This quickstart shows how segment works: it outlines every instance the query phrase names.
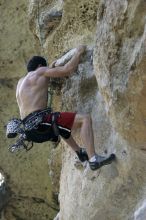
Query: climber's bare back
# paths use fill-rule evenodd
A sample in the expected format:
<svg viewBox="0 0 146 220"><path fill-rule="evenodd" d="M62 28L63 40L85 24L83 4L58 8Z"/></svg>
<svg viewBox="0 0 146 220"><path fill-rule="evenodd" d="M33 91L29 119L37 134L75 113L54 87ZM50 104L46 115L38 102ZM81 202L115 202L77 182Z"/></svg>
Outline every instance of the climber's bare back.
<svg viewBox="0 0 146 220"><path fill-rule="evenodd" d="M46 108L47 106L48 89L49 79L52 78L62 78L68 76L70 76L76 69L79 63L81 55L83 54L86 48L87 47L82 45L78 47L76 52L70 60L63 66L52 68L46 67L38 64L38 66L35 71L28 72L28 74L24 77L19 80L16 91L16 97L20 113L21 119L25 117L29 114L37 110L41 110Z"/></svg>
<svg viewBox="0 0 146 220"><path fill-rule="evenodd" d="M26 77L20 79L17 86L16 94L17 102L19 107L21 119L22 119L32 112L37 110L41 110L47 107L48 88L48 86L49 78L47 78L41 74L42 75L38 74L38 70L30 72L25 76Z"/></svg>

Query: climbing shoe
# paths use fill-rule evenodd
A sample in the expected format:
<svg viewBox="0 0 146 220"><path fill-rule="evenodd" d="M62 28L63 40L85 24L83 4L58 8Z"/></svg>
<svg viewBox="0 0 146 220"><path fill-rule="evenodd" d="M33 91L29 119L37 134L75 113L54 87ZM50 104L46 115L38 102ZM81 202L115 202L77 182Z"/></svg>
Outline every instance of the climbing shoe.
<svg viewBox="0 0 146 220"><path fill-rule="evenodd" d="M76 153L78 157L81 162L84 162L89 160L86 150L84 148L80 148L80 151L76 151Z"/></svg>
<svg viewBox="0 0 146 220"><path fill-rule="evenodd" d="M95 161L91 162L89 160L89 163L90 169L94 171L95 170L96 170L105 165L111 164L115 159L115 154L111 154L109 157L99 156L100 155L95 155Z"/></svg>

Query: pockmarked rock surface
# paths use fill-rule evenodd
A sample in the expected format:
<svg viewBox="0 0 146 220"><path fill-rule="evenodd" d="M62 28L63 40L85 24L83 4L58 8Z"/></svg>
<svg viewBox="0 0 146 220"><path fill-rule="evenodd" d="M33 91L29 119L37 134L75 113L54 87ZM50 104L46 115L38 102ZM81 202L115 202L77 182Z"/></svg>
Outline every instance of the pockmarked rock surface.
<svg viewBox="0 0 146 220"><path fill-rule="evenodd" d="M52 0L46 1L40 0L39 2L36 0L29 0L29 22L30 28L33 32L35 36L39 39L44 50L45 55L49 61L53 61L54 58L59 58L70 49L75 47L79 44L83 43L87 43L92 45L94 37L93 34L96 30L96 21L98 4L99 0L91 0L90 3L86 0L82 1L76 1L78 0L72 1Z"/></svg>
<svg viewBox="0 0 146 220"><path fill-rule="evenodd" d="M88 169L78 170L74 167L74 155L70 150L66 150L63 162L63 166L61 175L60 196L60 219L77 219L94 220L98 219L107 220L122 220L137 219L144 220L144 212L145 208L143 199L146 194L146 178L144 174L146 171L145 165L146 155L146 128L145 119L146 115L145 108L145 57L146 48L145 29L145 23L146 1L100 1L97 13L97 26L93 57L93 71L91 67L87 70L88 74L94 73L96 77L98 86L91 85L89 79L87 93L84 91L87 85L80 82L79 76L71 82L69 78L66 89L65 87L63 92L64 104L67 103L67 109L71 108L81 112L90 112L92 116L95 140L96 151L100 153L108 153L115 152L117 156L117 161L111 165L102 168L101 170L94 173ZM85 69L82 73L86 73ZM92 107L90 108L90 102Z"/></svg>
<svg viewBox="0 0 146 220"><path fill-rule="evenodd" d="M93 173L89 168L88 163L84 166L80 165L80 170L76 165L75 153L62 141L59 147L50 152L47 145L42 146L44 150L42 151L40 147L34 149L27 155L20 154L13 158L7 154L7 149L1 148L0 153L4 159L0 164L4 168L10 180L9 185L13 192L13 198L15 202L15 208L11 204L7 210L7 220L10 215L12 220L16 220L18 217L29 220L37 219L42 220L46 220L50 219L56 215L56 220L95 220L99 219L104 220L145 220L146 175L146 168L145 164L146 158L146 126L145 122L146 114L145 98L146 94L146 76L145 72L146 38L145 22L146 6L146 1L122 0L96 0L88 1L54 0L44 1L30 0L28 7L28 16L29 26L36 40L35 42L40 42L43 52L49 63L56 59L61 57L66 52L80 44L87 44L87 50L80 63L76 72L69 78L59 81L59 85L54 92L54 97L53 106L55 110L70 111L76 111L80 113L90 113L92 117L96 152L103 155L107 155L111 153L116 153L117 158L115 162L108 166L103 167L99 170ZM11 115L16 112L16 103L9 98L14 96L14 91L16 79L11 80L1 80L2 101L3 105L1 107L2 116L1 120L3 124L10 114L10 110L5 107L11 104ZM58 184L60 183L59 201L60 205L60 210L56 209L51 199L51 185L47 177L52 176L52 183L56 186L55 190L56 196L58 193ZM51 158L48 162L52 169L47 176L46 174L48 167L46 160L47 155L51 155ZM75 137L81 146L83 146L78 130ZM60 170L60 156L62 152L62 164L61 177L56 170ZM30 212L28 204L32 205L31 201L35 202L33 207ZM23 201L23 210L18 208ZM2 132L2 146L5 144ZM14 209L18 211L12 216ZM11 73L9 68L8 70L11 77ZM22 162L18 164L18 159ZM21 58L18 62L22 63Z"/></svg>

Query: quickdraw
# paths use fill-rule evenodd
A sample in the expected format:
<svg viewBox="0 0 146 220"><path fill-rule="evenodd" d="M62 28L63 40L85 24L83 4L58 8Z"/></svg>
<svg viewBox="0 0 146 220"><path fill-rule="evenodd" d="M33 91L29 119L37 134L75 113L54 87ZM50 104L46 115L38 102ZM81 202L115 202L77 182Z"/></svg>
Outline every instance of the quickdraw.
<svg viewBox="0 0 146 220"><path fill-rule="evenodd" d="M25 136L24 135L26 134L22 135L24 134L20 135L18 140L17 140L15 144L9 146L9 148L8 148L11 153L14 153L22 149L26 149L24 150L28 151L33 147L33 143L31 140L31 142L27 140ZM25 144L25 141L27 141L27 144Z"/></svg>

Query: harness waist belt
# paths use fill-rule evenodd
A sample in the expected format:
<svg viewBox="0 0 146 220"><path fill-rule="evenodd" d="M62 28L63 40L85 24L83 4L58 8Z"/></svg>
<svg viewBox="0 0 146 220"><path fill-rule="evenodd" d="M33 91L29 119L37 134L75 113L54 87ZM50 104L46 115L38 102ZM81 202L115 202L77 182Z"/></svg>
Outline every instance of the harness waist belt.
<svg viewBox="0 0 146 220"><path fill-rule="evenodd" d="M38 110L29 114L29 115L25 117L22 121L24 125L25 130L31 130L35 128L37 128L38 125L43 121L43 117L48 114L51 113L51 108L49 108L42 110Z"/></svg>

